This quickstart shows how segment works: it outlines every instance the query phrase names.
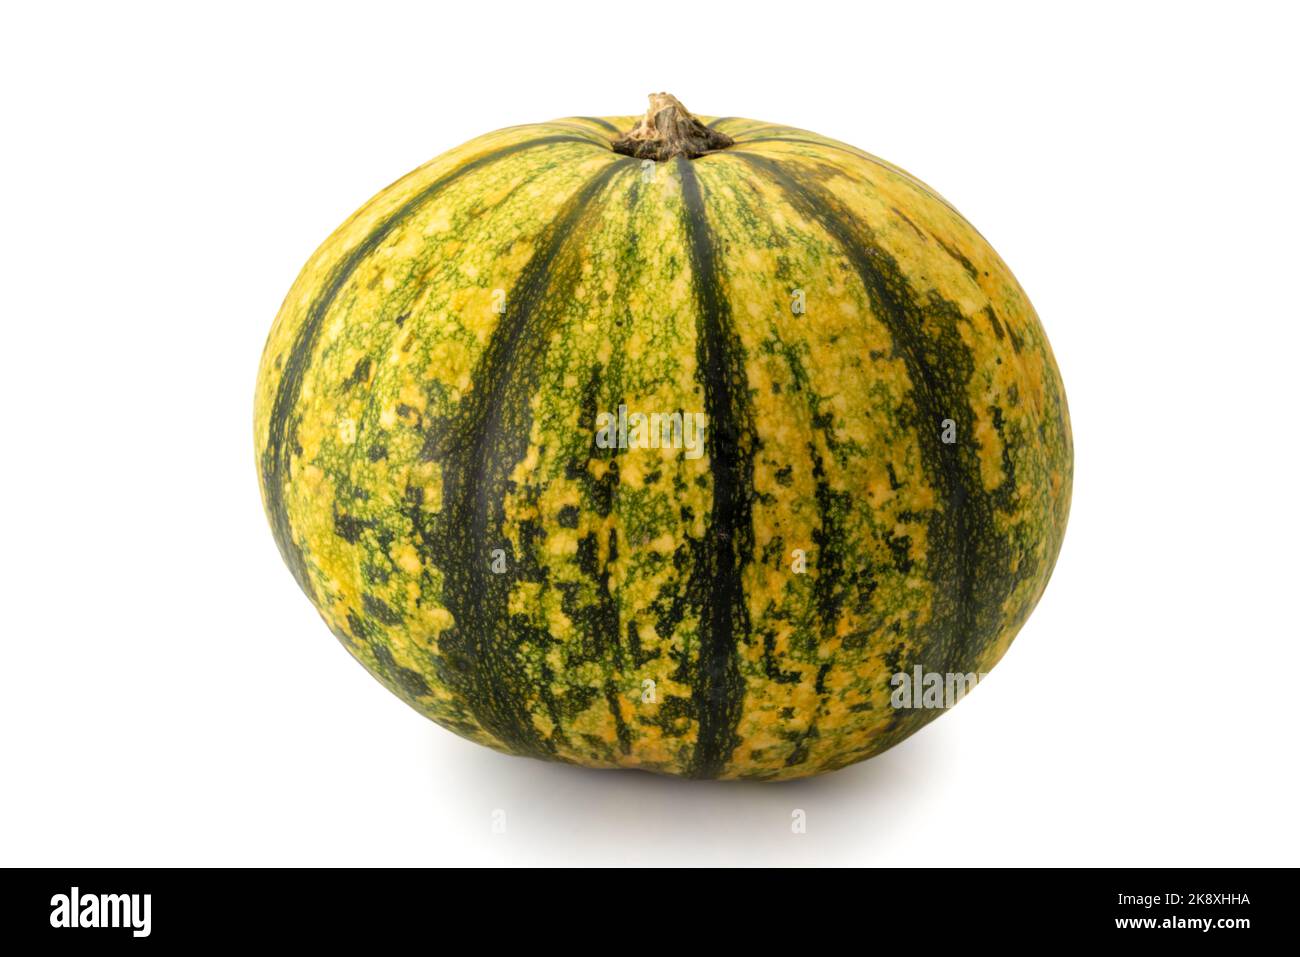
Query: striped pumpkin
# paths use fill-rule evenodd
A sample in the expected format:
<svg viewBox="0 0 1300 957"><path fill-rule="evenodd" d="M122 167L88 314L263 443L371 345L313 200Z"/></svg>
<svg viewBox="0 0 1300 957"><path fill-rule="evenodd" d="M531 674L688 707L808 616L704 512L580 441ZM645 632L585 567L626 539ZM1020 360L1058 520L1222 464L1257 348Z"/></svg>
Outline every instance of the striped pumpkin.
<svg viewBox="0 0 1300 957"><path fill-rule="evenodd" d="M999 660L1043 592L1061 545L1071 495L1072 445L1064 389L1043 329L1019 284L989 245L946 201L912 176L849 145L789 127L735 118L696 120L673 98L657 94L646 117L575 118L496 131L446 153L381 191L315 251L285 299L266 344L256 388L255 438L263 500L283 558L336 637L387 688L446 729L501 751L592 766L637 768L696 777L787 779L835 769L879 753L916 731L942 709L898 706L899 675L985 673ZM694 455L677 426L699 414ZM664 440L645 442L652 412Z"/></svg>

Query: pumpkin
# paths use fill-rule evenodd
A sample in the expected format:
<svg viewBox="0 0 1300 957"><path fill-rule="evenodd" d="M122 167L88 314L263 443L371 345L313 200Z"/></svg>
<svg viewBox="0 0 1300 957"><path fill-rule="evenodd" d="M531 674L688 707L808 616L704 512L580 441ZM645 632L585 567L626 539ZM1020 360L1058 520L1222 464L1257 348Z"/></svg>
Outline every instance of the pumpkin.
<svg viewBox="0 0 1300 957"><path fill-rule="evenodd" d="M700 778L788 779L844 767L899 743L953 703L928 693L957 677L975 681L999 660L1041 596L1060 549L1071 495L1072 443L1063 383L1038 317L1005 263L947 201L911 175L854 147L798 129L740 118L698 119L668 94L654 95L646 117L578 117L492 132L438 157L378 193L314 252L284 300L266 343L256 387L255 439L263 501L277 545L295 578L343 646L390 690L445 729L504 752L597 767L634 768Z"/></svg>

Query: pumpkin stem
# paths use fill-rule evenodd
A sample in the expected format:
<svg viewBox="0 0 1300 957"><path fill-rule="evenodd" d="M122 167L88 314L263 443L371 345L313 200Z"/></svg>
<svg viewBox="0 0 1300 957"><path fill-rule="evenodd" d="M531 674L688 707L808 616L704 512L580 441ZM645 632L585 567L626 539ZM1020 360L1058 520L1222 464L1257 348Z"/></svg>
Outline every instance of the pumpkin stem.
<svg viewBox="0 0 1300 957"><path fill-rule="evenodd" d="M730 137L701 123L673 96L667 93L654 93L649 95L649 108L639 124L618 138L612 145L615 152L641 159L664 161L680 155L693 159L710 152L727 148L735 143Z"/></svg>

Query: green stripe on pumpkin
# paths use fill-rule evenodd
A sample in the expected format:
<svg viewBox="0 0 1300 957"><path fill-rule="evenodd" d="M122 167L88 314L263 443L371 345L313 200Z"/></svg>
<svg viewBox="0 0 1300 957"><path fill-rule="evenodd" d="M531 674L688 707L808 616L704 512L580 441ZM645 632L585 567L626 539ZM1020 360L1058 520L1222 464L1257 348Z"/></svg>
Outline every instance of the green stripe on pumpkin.
<svg viewBox="0 0 1300 957"><path fill-rule="evenodd" d="M750 631L742 584L744 569L753 551L751 502L753 493L752 458L757 438L749 398L744 352L737 339L729 303L725 296L701 187L690 160L678 156L675 167L682 184L683 219L698 317L696 341L698 373L707 421L713 489L709 526L695 567L697 578L693 583L701 605L701 639L694 697L700 728L690 770L697 777L717 777L740 742L734 729L741 713L744 688L736 662L736 642Z"/></svg>
<svg viewBox="0 0 1300 957"><path fill-rule="evenodd" d="M582 137L557 135L542 137L500 148L463 164L421 191L386 219L333 270L324 288L316 298L296 336L288 357L283 366L270 416L270 432L262 458L263 487L274 534L282 555L300 585L310 599L315 597L298 547L294 541L283 502L283 485L288 471L289 445L291 438L290 418L299 396L306 367L310 361L323 320L339 292L358 266L398 226L450 184L484 166L501 161L521 151L563 142L592 142Z"/></svg>
<svg viewBox="0 0 1300 957"><path fill-rule="evenodd" d="M617 174L637 165L628 159L609 165L583 187L537 241L536 251L507 295L504 314L473 374L474 383L448 421L436 424L428 434L425 455L443 467L443 506L433 534L420 537L424 557L444 573L443 601L456 623L441 642L452 687L466 702L479 723L513 751L538 756L553 753L556 743L540 736L529 713L529 696L520 692L531 680L514 654L520 637L510 620L508 595L521 562L502 533L504 503L511 474L527 451L531 419L529 407L547 351L538 345L549 341L551 330L580 275L555 275L553 270L566 244L581 242L589 234L583 223L592 203ZM498 575L489 568L493 547L507 552L507 571ZM532 684L543 697L547 688L531 675Z"/></svg>

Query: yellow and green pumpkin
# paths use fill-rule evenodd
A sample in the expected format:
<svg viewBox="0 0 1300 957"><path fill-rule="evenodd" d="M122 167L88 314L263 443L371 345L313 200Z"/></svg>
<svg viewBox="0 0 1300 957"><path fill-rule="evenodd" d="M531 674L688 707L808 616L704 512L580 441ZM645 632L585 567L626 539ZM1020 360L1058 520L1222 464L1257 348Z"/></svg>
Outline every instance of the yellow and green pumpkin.
<svg viewBox="0 0 1300 957"><path fill-rule="evenodd" d="M256 387L255 438L263 499L278 546L294 577L346 649L394 693L446 729L502 751L596 767L622 767L704 778L788 779L840 768L888 749L938 715L940 707L899 706L900 675L982 675L999 660L1041 596L1060 549L1071 496L1072 448L1065 392L1043 329L1019 283L981 235L938 194L902 170L848 145L791 127L735 118L695 119L672 97L656 94L646 117L574 118L492 132L438 157L381 191L314 252L286 297L267 340Z"/></svg>

